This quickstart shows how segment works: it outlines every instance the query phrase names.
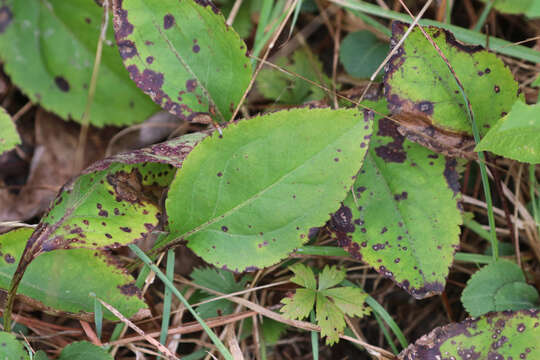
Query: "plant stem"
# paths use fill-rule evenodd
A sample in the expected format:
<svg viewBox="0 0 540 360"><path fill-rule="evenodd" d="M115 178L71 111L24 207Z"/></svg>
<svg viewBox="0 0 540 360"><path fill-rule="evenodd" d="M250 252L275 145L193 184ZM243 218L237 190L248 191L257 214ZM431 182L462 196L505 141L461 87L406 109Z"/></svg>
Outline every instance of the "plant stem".
<svg viewBox="0 0 540 360"><path fill-rule="evenodd" d="M167 277L137 245L133 244L129 244L128 247L159 277L162 281L183 304L198 322L221 353L224 358L228 360L234 360L231 354L222 342L191 306L174 285Z"/></svg>
<svg viewBox="0 0 540 360"><path fill-rule="evenodd" d="M311 331L311 340L312 348L313 360L318 360L319 358L319 342L318 344L319 339L319 335L317 331ZM316 319L315 312L313 309L310 314L310 322L314 324L316 324Z"/></svg>
<svg viewBox="0 0 540 360"><path fill-rule="evenodd" d="M529 183L530 191L531 203L533 215L538 230L538 234L540 237L540 216L539 212L540 204L540 197L537 201L535 194L536 182L535 165L530 163L529 167L529 171L530 185Z"/></svg>
<svg viewBox="0 0 540 360"><path fill-rule="evenodd" d="M411 23L413 21L408 15L390 10L386 10L378 6L359 0L330 0L330 2L340 5L348 9L356 10L379 17ZM513 43L494 37L490 37L490 50L506 55L540 64L540 52L520 45L513 45ZM457 26L436 21L423 19L418 24L425 26L436 26L451 31L458 40L474 44L485 45L485 35L475 31L470 30Z"/></svg>

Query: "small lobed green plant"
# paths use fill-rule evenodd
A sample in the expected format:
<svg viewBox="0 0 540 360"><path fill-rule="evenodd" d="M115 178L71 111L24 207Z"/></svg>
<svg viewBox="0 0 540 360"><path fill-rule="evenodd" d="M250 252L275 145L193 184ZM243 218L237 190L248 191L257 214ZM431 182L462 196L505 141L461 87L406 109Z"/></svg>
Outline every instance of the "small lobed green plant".
<svg viewBox="0 0 540 360"><path fill-rule="evenodd" d="M299 107L238 120L234 118L252 79L252 63L245 44L211 1L201 0L172 1L118 0L112 2L113 28L106 33L112 42L106 47L90 118L93 125L123 125L140 121L157 108L151 101L187 122L215 123L219 130L193 133L144 149L116 155L96 163L64 185L34 231L23 227L1 235L0 287L9 291L3 324L9 330L14 297L48 311L91 320L96 305L89 293L113 306L128 318L145 316L149 313L136 282L112 256L110 251L149 238L157 240L144 262L148 265L161 252L184 244L219 270L197 270L191 275L197 284L225 294L241 290L250 277L235 281L232 273L256 270L278 264L325 227L339 246L418 299L442 293L455 255L463 218L459 205L459 176L463 158L476 159L480 151L487 151L530 164L534 179L534 164L540 164L539 107L526 105L511 72L495 54L479 46L463 45L451 32L434 26L413 29L387 63L380 87L376 85L368 100L338 109ZM9 15L0 32L0 54L11 79L34 101L64 117L82 121L94 42L83 27L99 28L102 10L93 3L50 1L29 6L13 0L5 0ZM470 278L461 300L470 315L478 317L434 331L400 353L400 359L425 359L469 355L478 357L540 356L540 347L532 340L538 338L538 294L516 264L503 260L494 252L493 261ZM295 263L290 281L301 287L282 300L282 311L288 318L302 319L311 314L327 344L335 344L346 328L346 317L368 315L367 295L362 289L344 284L346 270L326 265L316 278L311 267ZM297 79L264 71L257 80L257 88L265 97L290 105L325 98L324 92ZM316 58L305 49L277 62L294 73L327 87L332 85ZM369 73L353 69L350 58L357 47L373 51L373 59L381 59L380 41L358 34L348 39L340 57L353 76L366 77ZM18 142L9 117L2 111L0 146L1 153ZM198 309L201 318L230 313L234 309L226 299ZM35 33L38 17L59 31L49 36L39 30L45 52L26 39ZM102 350L84 342L64 349L66 359ZM390 44L394 46L407 34L409 24L394 22ZM48 42L61 43L74 58L52 57ZM2 333L12 347L26 358L23 347L10 334ZM225 358L232 358L214 333L210 336ZM35 57L37 65L28 72L27 59ZM107 309L103 316L113 321L117 317ZM53 288L47 274L58 274Z"/></svg>

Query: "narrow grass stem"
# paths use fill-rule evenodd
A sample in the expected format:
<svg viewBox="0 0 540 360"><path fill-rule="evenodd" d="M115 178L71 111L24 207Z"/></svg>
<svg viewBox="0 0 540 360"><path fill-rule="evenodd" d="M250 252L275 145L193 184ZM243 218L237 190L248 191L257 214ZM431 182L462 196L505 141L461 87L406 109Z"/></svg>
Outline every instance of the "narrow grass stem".
<svg viewBox="0 0 540 360"><path fill-rule="evenodd" d="M160 337L160 341L164 346L166 343L167 337L170 320L171 307L172 299L172 292L170 288L166 286L164 293L164 300L162 317L161 332ZM176 250L170 248L167 253L166 274L167 278L172 282L174 278L175 251Z"/></svg>
<svg viewBox="0 0 540 360"><path fill-rule="evenodd" d="M491 0L490 2L486 4L475 26L473 30L476 31L481 32L482 27L483 27L490 12L494 4L494 0Z"/></svg>
<svg viewBox="0 0 540 360"><path fill-rule="evenodd" d="M494 37L490 37L490 50L497 52L501 54L529 61L536 63L540 63L540 52L524 46L516 45L511 42ZM409 23L413 21L408 15L390 10L386 10L378 6L359 0L330 0L330 2L340 5L346 8L361 11L368 14L388 19L397 20ZM455 35L458 40L474 44L485 45L485 35L478 32L453 25L431 20L423 19L418 22L423 26L436 26L450 31Z"/></svg>
<svg viewBox="0 0 540 360"><path fill-rule="evenodd" d="M155 273L172 292L183 304L201 326L221 353L224 358L228 360L234 360L231 354L222 342L212 330L207 325L204 321L191 306L174 285L167 277L151 260L139 247L134 244L129 244L129 248Z"/></svg>

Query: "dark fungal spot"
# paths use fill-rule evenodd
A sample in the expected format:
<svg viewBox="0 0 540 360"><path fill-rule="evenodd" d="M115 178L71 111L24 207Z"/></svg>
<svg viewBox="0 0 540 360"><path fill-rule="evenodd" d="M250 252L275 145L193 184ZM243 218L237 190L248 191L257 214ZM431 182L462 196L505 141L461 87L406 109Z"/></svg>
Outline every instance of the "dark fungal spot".
<svg viewBox="0 0 540 360"><path fill-rule="evenodd" d="M228 227L226 226L222 226L221 229L223 232L228 232Z"/></svg>
<svg viewBox="0 0 540 360"><path fill-rule="evenodd" d="M223 175L223 173L222 172L218 172L217 175L218 177L222 177Z"/></svg>
<svg viewBox="0 0 540 360"><path fill-rule="evenodd" d="M489 74L491 72L490 68L487 68L483 71L487 74Z"/></svg>
<svg viewBox="0 0 540 360"><path fill-rule="evenodd" d="M385 136L393 138L393 141L385 145L376 147L375 151L378 156L387 162L392 162L401 163L405 162L406 158L406 153L403 148L404 138L397 130L397 125L387 118L382 118L384 119L379 120L379 127L377 135L381 136Z"/></svg>
<svg viewBox="0 0 540 360"><path fill-rule="evenodd" d="M129 22L127 18L128 12L124 9L122 7L123 0L118 0L114 12L115 12L114 21L115 34L117 41L130 35L133 31L133 25Z"/></svg>
<svg viewBox="0 0 540 360"><path fill-rule="evenodd" d="M195 53L199 53L200 49L200 46L197 44L195 44L194 46L193 44L192 51Z"/></svg>
<svg viewBox="0 0 540 360"><path fill-rule="evenodd" d="M337 158L334 158L335 163L336 162L339 162L339 158L335 157Z"/></svg>
<svg viewBox="0 0 540 360"><path fill-rule="evenodd" d="M11 10L8 6L5 5L0 8L0 33L3 33L11 23L13 18L13 14Z"/></svg>
<svg viewBox="0 0 540 360"><path fill-rule="evenodd" d="M112 238L112 235L108 233L106 233L105 236L110 239Z"/></svg>
<svg viewBox="0 0 540 360"><path fill-rule="evenodd" d="M416 106L418 110L426 114L431 115L433 114L434 107L432 102L426 101L425 101L418 103Z"/></svg>
<svg viewBox="0 0 540 360"><path fill-rule="evenodd" d="M64 92L68 92L70 88L70 86L68 82L64 77L60 76L56 76L54 80L55 82L55 83L60 90Z"/></svg>
<svg viewBox="0 0 540 360"><path fill-rule="evenodd" d="M163 22L163 26L165 30L170 29L175 23L175 19L173 15L171 14L166 14L164 17Z"/></svg>
<svg viewBox="0 0 540 360"><path fill-rule="evenodd" d="M133 57L139 54L135 45L132 41L128 40L121 40L119 41L118 42L118 47L121 57L125 60Z"/></svg>
<svg viewBox="0 0 540 360"><path fill-rule="evenodd" d="M99 216L104 217L108 217L108 212L105 210L100 210L98 214Z"/></svg>
<svg viewBox="0 0 540 360"><path fill-rule="evenodd" d="M186 89L188 92L192 92L196 89L197 85L197 80L195 79L190 79L186 81Z"/></svg>
<svg viewBox="0 0 540 360"><path fill-rule="evenodd" d="M129 283L118 287L122 294L126 295L127 296L139 296L140 298L140 290L136 285L135 287L135 283Z"/></svg>
<svg viewBox="0 0 540 360"><path fill-rule="evenodd" d="M83 219L83 224L88 225L89 225L89 221L85 219L84 221Z"/></svg>
<svg viewBox="0 0 540 360"><path fill-rule="evenodd" d="M86 17L85 20L86 23L89 24L91 23L91 19L88 17Z"/></svg>
<svg viewBox="0 0 540 360"><path fill-rule="evenodd" d="M148 64L152 64L154 60L154 57L152 56L148 56L146 59L146 61Z"/></svg>
<svg viewBox="0 0 540 360"><path fill-rule="evenodd" d="M500 91L500 87L497 85L495 85L494 88L495 93L499 93Z"/></svg>
<svg viewBox="0 0 540 360"><path fill-rule="evenodd" d="M196 3L206 8L208 5L215 14L219 14L219 9L215 6L211 0L195 0Z"/></svg>
<svg viewBox="0 0 540 360"><path fill-rule="evenodd" d="M350 208L342 204L336 213L332 215L330 220L330 224L334 230L343 233L353 233L356 227L352 223L352 212Z"/></svg>
<svg viewBox="0 0 540 360"><path fill-rule="evenodd" d="M130 233L132 231L131 228L127 227L119 227L121 231L122 230L123 232Z"/></svg>
<svg viewBox="0 0 540 360"><path fill-rule="evenodd" d="M447 158L445 164L445 168L443 174L449 187L454 193L454 196L458 194L460 190L459 175L456 169L457 165L457 160L454 158Z"/></svg>
<svg viewBox="0 0 540 360"><path fill-rule="evenodd" d="M388 228L387 230L387 227L383 227L381 230L381 234L385 234L383 233L387 232Z"/></svg>
<svg viewBox="0 0 540 360"><path fill-rule="evenodd" d="M13 264L15 262L15 258L10 254L5 254L4 257L5 261L10 264Z"/></svg>
<svg viewBox="0 0 540 360"><path fill-rule="evenodd" d="M396 201L405 200L408 198L408 193L404 191L400 194L398 194L394 195L394 198Z"/></svg>

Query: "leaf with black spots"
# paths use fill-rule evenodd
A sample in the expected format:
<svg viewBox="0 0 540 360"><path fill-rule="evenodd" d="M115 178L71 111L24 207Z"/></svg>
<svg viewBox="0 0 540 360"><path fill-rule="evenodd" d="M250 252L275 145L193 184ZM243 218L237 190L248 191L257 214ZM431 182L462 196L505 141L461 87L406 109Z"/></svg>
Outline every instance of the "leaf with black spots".
<svg viewBox="0 0 540 360"><path fill-rule="evenodd" d="M192 134L147 148L116 155L93 164L80 175L63 186L46 215L41 220L36 231L32 236L31 243L36 254L56 249L85 248L93 249L118 247L145 238L150 231L157 226L160 219L160 211L158 205L162 190L172 181L177 168L181 167L185 157L205 135L200 133Z"/></svg>
<svg viewBox="0 0 540 360"><path fill-rule="evenodd" d="M231 124L224 129L222 136L216 133L204 139L187 157L183 167L171 184L166 204L171 234L155 246L162 249L173 246L185 240L195 253L214 265L238 271L273 265L308 240L310 229L324 224L346 195L362 163L368 146L371 129L371 113L356 110L296 109L256 117Z"/></svg>
<svg viewBox="0 0 540 360"><path fill-rule="evenodd" d="M400 360L464 359L536 359L540 358L540 346L538 340L540 336L540 318L538 310L522 310L513 312L509 311L493 313L477 318L470 318L458 323L454 323L434 329L431 333L422 337L412 344L399 355Z"/></svg>
<svg viewBox="0 0 540 360"><path fill-rule="evenodd" d="M459 243L460 225L462 220L456 197L459 190L459 176L456 170L457 163L455 159L450 160L404 138L398 131L395 123L381 116L375 116L374 133L366 159L353 187L354 194L349 194L342 206L331 218L330 227L341 245L354 257L363 260L382 275L391 279L404 289L417 298L423 298L442 292L455 250ZM379 113L386 113L386 101L380 100L376 102L364 102Z"/></svg>
<svg viewBox="0 0 540 360"><path fill-rule="evenodd" d="M135 279L121 268L117 259L111 255L105 252L86 249L75 249L68 251L54 251L45 253L35 259L27 269L19 287L18 298L33 307L60 315L66 315L84 319L88 321L93 321L94 299L88 295L92 293L113 306L127 317L150 315L139 289L134 285ZM20 228L0 235L0 288L7 290L27 241L32 233L32 229L26 228ZM105 310L104 317L110 320L118 320L111 313Z"/></svg>
<svg viewBox="0 0 540 360"><path fill-rule="evenodd" d="M2 2L0 10L0 57L4 65L4 69L11 79L32 101L57 114L63 118L81 122L86 106L98 39L101 31L103 9L93 1L81 0L61 0L33 1L6 0ZM124 69L115 47L112 25L109 26L103 48L96 89L90 111L90 123L97 126L110 125L126 125L141 122L159 110L133 83Z"/></svg>
<svg viewBox="0 0 540 360"><path fill-rule="evenodd" d="M216 7L209 1L186 0L182 1L172 0L151 1L147 0L114 1L114 24L116 40L123 60L132 80L161 107L185 120L201 122L207 121L208 116L219 121L228 121L239 102L250 81L251 75L251 63L247 55L246 46L235 31L225 24L225 20Z"/></svg>
<svg viewBox="0 0 540 360"><path fill-rule="evenodd" d="M425 37L417 26L410 34L386 66L384 79L385 93L389 103L390 113L401 122L399 131L411 140L418 142L434 151L455 156L473 157L474 143L470 121L467 112L467 106L454 77L439 54ZM519 98L518 85L511 72L496 55L479 46L468 46L457 41L449 31L431 26L424 28L445 55L463 85L465 93L471 104L480 135L484 135L495 122L509 112L515 101ZM400 22L393 22L391 44L395 46L407 30L408 25Z"/></svg>

